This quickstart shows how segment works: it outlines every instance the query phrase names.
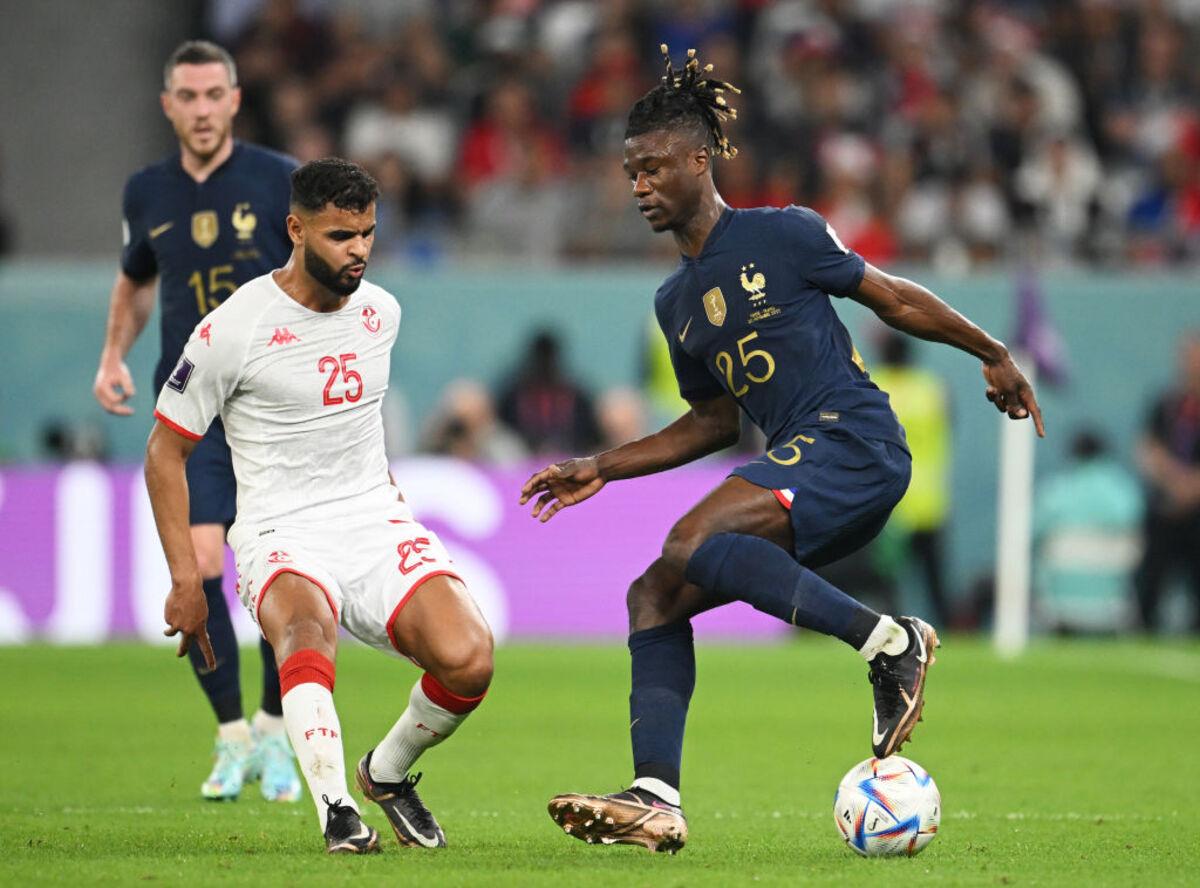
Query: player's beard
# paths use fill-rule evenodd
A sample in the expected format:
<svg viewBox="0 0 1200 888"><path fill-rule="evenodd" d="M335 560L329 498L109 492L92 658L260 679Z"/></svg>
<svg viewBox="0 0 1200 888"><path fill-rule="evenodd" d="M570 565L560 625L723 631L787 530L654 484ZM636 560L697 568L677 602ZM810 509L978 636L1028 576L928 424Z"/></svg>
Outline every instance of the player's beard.
<svg viewBox="0 0 1200 888"><path fill-rule="evenodd" d="M216 137L210 148L204 150L200 149L192 138L190 132L180 135L189 152L201 163L206 163L221 151L231 137L231 126L222 130L214 127Z"/></svg>
<svg viewBox="0 0 1200 888"><path fill-rule="evenodd" d="M361 277L348 277L343 274L351 266L347 265L342 271L336 271L316 253L306 245L304 252L304 263L306 272L327 289L340 296L349 296L355 292L361 282Z"/></svg>

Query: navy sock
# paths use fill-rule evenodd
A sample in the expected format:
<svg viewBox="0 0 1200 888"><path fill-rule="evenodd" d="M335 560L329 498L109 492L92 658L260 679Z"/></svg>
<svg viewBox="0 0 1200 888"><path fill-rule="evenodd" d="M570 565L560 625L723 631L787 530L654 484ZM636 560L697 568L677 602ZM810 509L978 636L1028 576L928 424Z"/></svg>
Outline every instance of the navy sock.
<svg viewBox="0 0 1200 888"><path fill-rule="evenodd" d="M695 682L695 663L692 627L689 621L684 620L632 633L628 640L632 663L632 686L630 698L631 736L636 777L651 777L661 780L675 788L679 788L683 738L687 712Z"/></svg>
<svg viewBox="0 0 1200 888"><path fill-rule="evenodd" d="M272 646L264 638L260 638L259 646L263 665L263 679L262 694L260 706L263 712L273 716L282 716L281 693L277 664Z"/></svg>
<svg viewBox="0 0 1200 888"><path fill-rule="evenodd" d="M691 557L686 568L686 579L707 591L726 598L745 602L757 609L787 622L839 638L857 649L862 648L881 616L825 581L812 571L800 565L782 549L765 539L745 534L721 533L706 540Z"/></svg>
<svg viewBox="0 0 1200 888"><path fill-rule="evenodd" d="M214 670L208 671L198 645L193 644L188 652L195 673L211 705L219 723L235 721L243 717L240 683L238 647L222 586L222 577L203 580L203 587L208 606L207 630L217 665Z"/></svg>

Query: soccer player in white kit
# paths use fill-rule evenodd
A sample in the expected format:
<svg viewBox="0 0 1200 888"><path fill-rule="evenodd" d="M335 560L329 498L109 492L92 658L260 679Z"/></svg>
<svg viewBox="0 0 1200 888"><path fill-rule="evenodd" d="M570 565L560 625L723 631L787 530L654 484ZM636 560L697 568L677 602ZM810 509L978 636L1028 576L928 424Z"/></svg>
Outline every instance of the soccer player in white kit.
<svg viewBox="0 0 1200 888"><path fill-rule="evenodd" d="M166 635L180 634L180 657L194 641L213 663L205 626L207 608L188 528L187 456L217 414L224 420L238 486L237 520L228 536L237 560L239 596L277 654L286 727L314 801L329 853L378 851L378 832L363 822L346 786L341 730L333 699L338 623L371 647L410 658L425 670L395 726L359 763L355 778L365 797L381 805L401 845L444 847L445 834L417 795L410 768L424 750L444 740L484 698L493 673L492 634L436 535L416 522L388 472L380 410L401 315L394 296L362 279L373 241L377 187L366 171L346 161L326 158L293 171L288 229L294 249L286 266L245 284L197 326L159 397L147 450L145 476L173 584L165 605Z"/></svg>

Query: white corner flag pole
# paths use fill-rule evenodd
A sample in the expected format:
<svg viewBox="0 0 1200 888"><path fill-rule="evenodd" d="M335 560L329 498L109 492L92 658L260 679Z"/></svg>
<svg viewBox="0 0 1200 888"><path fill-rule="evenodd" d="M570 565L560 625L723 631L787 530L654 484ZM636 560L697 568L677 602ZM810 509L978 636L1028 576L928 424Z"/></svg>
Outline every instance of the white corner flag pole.
<svg viewBox="0 0 1200 888"><path fill-rule="evenodd" d="M1000 436L996 550L994 644L1001 656L1016 656L1026 647L1029 635L1033 509L1033 479L1036 433L1032 418L1015 421L1002 414ZM1016 355L1017 363L1025 369L1030 383L1034 383L1033 362L1022 355Z"/></svg>

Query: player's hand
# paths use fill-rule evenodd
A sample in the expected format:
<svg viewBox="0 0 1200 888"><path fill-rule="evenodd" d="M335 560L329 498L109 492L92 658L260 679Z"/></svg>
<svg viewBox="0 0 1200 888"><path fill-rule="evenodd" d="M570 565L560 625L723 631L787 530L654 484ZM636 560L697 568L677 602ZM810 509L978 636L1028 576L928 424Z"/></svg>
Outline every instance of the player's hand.
<svg viewBox="0 0 1200 888"><path fill-rule="evenodd" d="M135 410L126 403L136 392L132 377L125 362L120 360L106 361L102 360L94 382L93 393L100 405L108 412L119 415L131 415Z"/></svg>
<svg viewBox="0 0 1200 888"><path fill-rule="evenodd" d="M982 369L983 375L987 384L986 397L1002 412L1006 412L1011 419L1022 419L1032 416L1038 436L1045 437L1045 431L1041 413L1032 387L1010 356L1006 354L1003 358L993 363L984 363Z"/></svg>
<svg viewBox="0 0 1200 888"><path fill-rule="evenodd" d="M198 645L209 671L215 669L217 664L206 628L208 612L207 602L199 578L188 581L174 583L167 597L163 616L168 625L163 634L170 637L181 634L177 653L178 658L186 656L193 641Z"/></svg>
<svg viewBox="0 0 1200 888"><path fill-rule="evenodd" d="M580 503L596 494L606 483L600 472L595 457L587 457L554 464L533 475L523 486L520 503L525 504L537 496L531 515L543 523L548 521L563 508Z"/></svg>

